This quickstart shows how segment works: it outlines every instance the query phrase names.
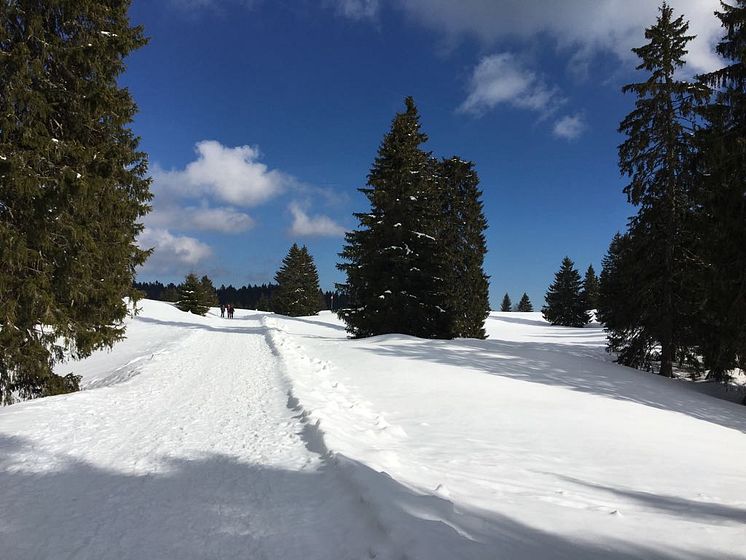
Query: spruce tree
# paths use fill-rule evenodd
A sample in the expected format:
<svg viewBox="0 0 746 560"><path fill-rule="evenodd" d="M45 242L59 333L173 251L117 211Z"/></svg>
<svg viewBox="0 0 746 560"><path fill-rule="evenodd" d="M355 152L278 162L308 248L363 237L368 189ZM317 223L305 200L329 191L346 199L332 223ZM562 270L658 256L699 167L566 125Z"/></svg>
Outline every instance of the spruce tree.
<svg viewBox="0 0 746 560"><path fill-rule="evenodd" d="M521 298L517 307L517 312L533 312L533 306L527 294L524 292Z"/></svg>
<svg viewBox="0 0 746 560"><path fill-rule="evenodd" d="M317 269L306 247L299 248L297 244L293 244L275 276L277 287L273 293L271 303L272 311L286 316L299 316L316 315L322 307L319 297L320 289Z"/></svg>
<svg viewBox="0 0 746 560"><path fill-rule="evenodd" d="M504 297L501 304L501 308L500 311L503 312L508 312L512 311L512 303L508 293L505 293Z"/></svg>
<svg viewBox="0 0 746 560"><path fill-rule="evenodd" d="M483 269L484 257L487 251L484 232L488 226L484 215L478 176L474 168L474 164L455 156L440 161L435 170L435 180L441 212L435 236L438 240L438 253L436 257L441 263L442 289L442 306L446 311L448 330L443 334L448 338L485 338L484 322L490 311L488 278Z"/></svg>
<svg viewBox="0 0 746 560"><path fill-rule="evenodd" d="M546 295L546 305L541 309L545 319L554 325L581 327L588 323L590 318L585 308L585 304L581 291L581 278L572 261L569 257L565 257L562 262L561 268L555 275L555 281L549 288Z"/></svg>
<svg viewBox="0 0 746 560"><path fill-rule="evenodd" d="M211 280L208 276L204 275L200 281L201 292L202 298L203 303L209 307L215 307L219 305L219 301L218 297L217 292Z"/></svg>
<svg viewBox="0 0 746 560"><path fill-rule="evenodd" d="M688 305L691 273L686 256L686 247L691 244L692 233L688 227L693 179L693 162L692 122L694 105L706 94L706 89L675 79L675 72L684 65L687 43L693 38L687 34L688 25L682 17L674 18L673 9L664 2L655 24L645 31L648 44L632 50L642 59L638 69L649 73L647 81L626 85L622 90L637 95L635 109L622 121L619 131L628 137L619 149L620 170L631 179L625 190L629 201L640 209L630 222L630 235L636 238L630 247L640 250L634 258L647 264L634 282L647 300L637 308L641 313L636 322L638 328L647 330L642 338L654 338L660 346L660 375L672 376L673 362L687 354L687 324L691 322ZM611 335L621 340L622 332Z"/></svg>
<svg viewBox="0 0 746 560"><path fill-rule="evenodd" d="M197 277L194 273L190 273L185 278L184 282L177 288L178 294L178 299L175 306L182 311L204 316L210 308L210 295L205 292L203 283Z"/></svg>
<svg viewBox="0 0 746 560"><path fill-rule="evenodd" d="M141 28L128 25L129 1L4 0L0 7L0 188L0 401L4 403L78 389L75 375L62 378L53 374L53 366L67 357L79 359L122 338L129 302L138 297L133 285L135 268L149 255L134 244L142 228L138 221L147 211L150 197L146 155L138 149L138 140L128 127L137 109L127 90L117 84L126 54L146 44Z"/></svg>
<svg viewBox="0 0 746 560"><path fill-rule="evenodd" d="M694 251L699 263L698 284L701 288L697 298L699 305L695 330L705 367L714 379L727 380L729 371L737 367L746 368L746 240L746 114L746 0L733 0L721 3L721 10L716 13L724 29L724 36L715 49L727 62L724 68L700 77L702 82L716 89L715 95L700 111L707 125L696 135L700 152L700 181L695 196L697 210L695 220L699 235Z"/></svg>
<svg viewBox="0 0 746 560"><path fill-rule="evenodd" d="M589 265L583 281L583 295L586 305L587 310L592 310L597 309L598 304L599 282L598 278L592 265Z"/></svg>
<svg viewBox="0 0 746 560"><path fill-rule="evenodd" d="M420 147L428 138L420 129L419 115L412 98L405 99L406 110L396 115L380 146L365 187L360 189L370 203L370 211L355 214L360 224L359 229L346 233L346 244L340 255L344 261L337 266L346 273L346 282L336 286L349 305L337 312L345 322L348 330L356 338L388 333L400 333L429 338L449 337L450 326L444 306L443 262L438 256L437 221L439 214L437 191L433 178L434 163L429 154Z"/></svg>
<svg viewBox="0 0 746 560"><path fill-rule="evenodd" d="M631 245L637 240L628 233L615 235L602 262L602 270L599 281L599 293L596 317L604 326L607 333L608 351L615 353L617 362L640 369L651 370L655 359L656 341L651 337L650 332L640 320L644 315L643 306L647 304L645 295L638 288L636 279L644 275L647 264L636 257L639 252Z"/></svg>

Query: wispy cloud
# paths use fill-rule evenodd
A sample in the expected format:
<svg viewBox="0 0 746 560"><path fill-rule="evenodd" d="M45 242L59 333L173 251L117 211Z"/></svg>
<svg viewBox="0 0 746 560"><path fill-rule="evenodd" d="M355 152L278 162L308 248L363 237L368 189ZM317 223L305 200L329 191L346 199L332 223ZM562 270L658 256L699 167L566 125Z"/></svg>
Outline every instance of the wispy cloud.
<svg viewBox="0 0 746 560"><path fill-rule="evenodd" d="M327 3L333 5L338 13L343 16L355 20L374 19L378 14L380 6L379 0L327 0Z"/></svg>
<svg viewBox="0 0 746 560"><path fill-rule="evenodd" d="M179 235L175 235L165 229L146 227L138 238L138 245L142 248L147 249L154 248L154 251L141 270L146 272L159 273L167 272L172 274L189 272L212 255L212 249L206 244L193 237Z"/></svg>
<svg viewBox="0 0 746 560"><path fill-rule="evenodd" d="M144 223L148 226L162 228L169 228L190 231L209 231L227 234L235 234L242 233L254 227L255 223L250 216L231 207L210 207L206 205L181 207L177 205L164 205L156 201L155 210L145 217Z"/></svg>
<svg viewBox="0 0 746 560"><path fill-rule="evenodd" d="M567 115L555 121L553 128L553 134L558 137L567 140L573 140L579 137L587 128L583 117L579 113L574 115Z"/></svg>
<svg viewBox="0 0 746 560"><path fill-rule="evenodd" d="M270 167L261 161L259 148L248 145L230 147L213 140L204 140L195 145L195 158L181 168L165 170L154 164L153 180L153 211L143 219L145 229L139 239L139 246L146 248L154 248L154 252L142 270L149 273L180 274L198 265L203 268L209 265L213 252L211 246L199 239L200 232L215 232L227 235L243 233L255 227L255 220L246 212L246 208L255 208L283 194L291 194L302 199L309 197L331 204L335 199L333 190L303 183L291 175ZM346 230L327 215L308 213L308 205L295 200L288 206L293 221L288 230L292 235L300 237L319 236L342 236Z"/></svg>
<svg viewBox="0 0 746 560"><path fill-rule="evenodd" d="M648 0L564 0L552 8L547 1L529 0L401 0L391 4L404 10L413 21L442 33L452 41L462 37L473 37L488 46L504 40L517 40L530 41L540 35L553 39L559 49L570 52L576 64L601 52L613 53L631 67L636 58L629 50L644 43L644 29L654 23L660 2ZM683 13L690 22L690 33L697 36L690 44L687 59L692 72L708 71L720 66L713 47L722 32L719 22L712 13L721 7L719 0L668 0L678 15Z"/></svg>
<svg viewBox="0 0 746 560"><path fill-rule="evenodd" d="M501 104L505 104L518 108L534 111L546 116L557 110L565 101L557 87L548 85L542 78L523 64L511 53L500 53L484 57L474 69L470 81L468 98L459 106L459 111L476 114L480 114Z"/></svg>
<svg viewBox="0 0 746 560"><path fill-rule="evenodd" d="M230 147L213 140L197 142L195 148L196 158L180 169L165 170L154 164L153 170L153 210L143 220L145 228L139 239L140 247L154 247L154 252L143 268L144 272L181 273L213 256L211 247L189 233L196 232L216 232L224 234L238 234L253 228L256 222L242 209L260 205L299 184L294 177L261 163L259 148L249 145Z"/></svg>
<svg viewBox="0 0 746 560"><path fill-rule="evenodd" d="M297 202L292 202L288 208L293 217L293 221L290 231L291 235L302 237L313 236L343 236L346 229L327 216L321 215L308 215L301 204Z"/></svg>

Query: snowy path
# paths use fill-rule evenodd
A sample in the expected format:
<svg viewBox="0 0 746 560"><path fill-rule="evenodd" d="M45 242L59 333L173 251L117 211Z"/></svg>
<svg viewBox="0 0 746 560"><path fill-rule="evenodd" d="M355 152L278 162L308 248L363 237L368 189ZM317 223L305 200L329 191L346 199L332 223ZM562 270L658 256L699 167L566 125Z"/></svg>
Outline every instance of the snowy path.
<svg viewBox="0 0 746 560"><path fill-rule="evenodd" d="M228 321L213 317L169 326L183 330L183 339L170 351L153 358L135 378L121 384L10 407L0 412L0 551L9 560L57 558L125 559L162 558L279 558L288 559L369 558L383 537L361 500L339 476L338 469L307 448L300 435L304 427L287 406L287 383L280 364L267 342L258 316Z"/></svg>
<svg viewBox="0 0 746 560"><path fill-rule="evenodd" d="M336 317L284 318L257 312L241 312L234 320L188 315L163 302L143 301L143 314L129 321L127 338L110 353L99 353L74 366L89 390L0 408L0 560L94 559L483 560L698 560L723 559L746 560L746 408L698 393L693 386L609 364L600 328L570 329L548 326L538 314L494 313L487 322L490 340L428 341L397 335L350 341Z"/></svg>

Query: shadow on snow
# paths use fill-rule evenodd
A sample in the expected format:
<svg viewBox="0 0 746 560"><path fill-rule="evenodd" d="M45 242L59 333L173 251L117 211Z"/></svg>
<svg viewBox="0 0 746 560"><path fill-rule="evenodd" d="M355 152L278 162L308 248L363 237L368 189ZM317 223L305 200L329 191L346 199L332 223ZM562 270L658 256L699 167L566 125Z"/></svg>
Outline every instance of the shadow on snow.
<svg viewBox="0 0 746 560"><path fill-rule="evenodd" d="M239 558L317 559L358 558L444 560L510 558L514 560L543 559L587 560L678 559L704 560L708 554L668 547L664 551L621 541L588 542L545 532L495 513L456 509L452 503L440 497L418 493L357 462L337 455L322 469L291 471L244 463L227 456L212 454L195 459L163 458L156 469L135 474L117 472L71 458L55 457L56 467L48 472L25 472L14 456L27 453L31 446L19 438L0 436L0 485L3 489L3 506L0 510L0 535L4 556L16 560L66 558L105 560L153 558L170 559ZM344 518L339 517L339 508L328 508L328 500L339 499L338 492L345 493ZM351 519L362 519L370 529L363 534L349 532ZM678 514L698 514L681 510ZM319 492L319 485L330 491Z"/></svg>

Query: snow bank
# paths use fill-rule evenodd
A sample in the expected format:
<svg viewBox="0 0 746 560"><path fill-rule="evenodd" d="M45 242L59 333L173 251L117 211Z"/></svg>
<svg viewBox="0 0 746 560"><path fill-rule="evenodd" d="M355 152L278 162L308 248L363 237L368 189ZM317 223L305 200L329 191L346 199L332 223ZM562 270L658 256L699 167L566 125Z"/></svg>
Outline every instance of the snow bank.
<svg viewBox="0 0 746 560"><path fill-rule="evenodd" d="M347 340L342 325L329 313L307 318L266 318L273 342L291 374L294 395L330 450L349 463L363 495L377 508L389 532L405 543L408 557L417 558L744 558L746 507L746 408L694 392L689 383L665 379L613 364L604 350L604 334L598 326L577 329L549 326L538 313L492 313L487 322L488 340L428 341L392 334L363 340Z"/></svg>

